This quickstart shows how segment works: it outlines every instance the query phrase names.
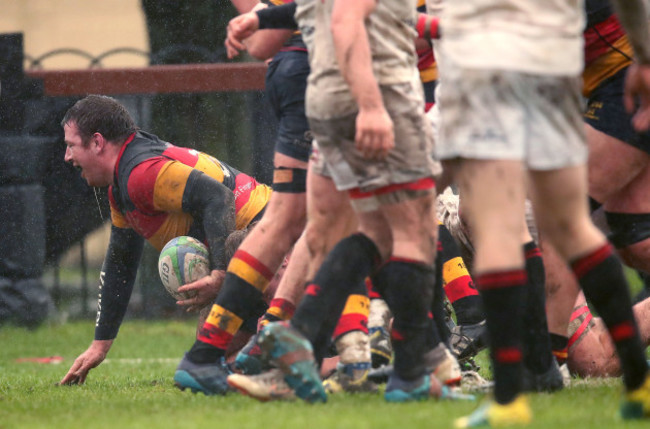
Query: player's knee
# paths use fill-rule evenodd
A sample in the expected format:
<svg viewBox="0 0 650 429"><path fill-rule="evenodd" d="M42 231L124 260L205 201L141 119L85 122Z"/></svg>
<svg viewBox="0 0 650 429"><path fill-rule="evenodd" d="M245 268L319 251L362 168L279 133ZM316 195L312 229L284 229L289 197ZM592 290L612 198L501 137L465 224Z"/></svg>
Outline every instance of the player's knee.
<svg viewBox="0 0 650 429"><path fill-rule="evenodd" d="M328 242L325 228L321 228L319 224L314 224L314 222L308 222L306 227L304 231L306 244L309 252L312 257L320 256L324 255L327 251L327 244Z"/></svg>

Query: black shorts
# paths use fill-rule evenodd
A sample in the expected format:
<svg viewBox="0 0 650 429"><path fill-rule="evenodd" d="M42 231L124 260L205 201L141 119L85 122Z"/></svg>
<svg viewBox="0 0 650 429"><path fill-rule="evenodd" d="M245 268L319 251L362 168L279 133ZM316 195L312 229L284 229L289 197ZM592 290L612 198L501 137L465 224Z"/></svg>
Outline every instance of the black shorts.
<svg viewBox="0 0 650 429"><path fill-rule="evenodd" d="M584 115L585 122L597 130L620 140L645 152L650 153L650 132L639 133L634 130L631 121L632 116L626 112L623 102L623 91L627 67L601 83L591 94L587 101L587 109Z"/></svg>
<svg viewBox="0 0 650 429"><path fill-rule="evenodd" d="M305 92L310 69L308 61L308 55L306 51L296 50L294 51L282 51L275 55L268 68L266 76L266 94L279 121L278 133L275 145L275 151L301 161L307 162L311 152L311 144L312 138L305 112Z"/></svg>

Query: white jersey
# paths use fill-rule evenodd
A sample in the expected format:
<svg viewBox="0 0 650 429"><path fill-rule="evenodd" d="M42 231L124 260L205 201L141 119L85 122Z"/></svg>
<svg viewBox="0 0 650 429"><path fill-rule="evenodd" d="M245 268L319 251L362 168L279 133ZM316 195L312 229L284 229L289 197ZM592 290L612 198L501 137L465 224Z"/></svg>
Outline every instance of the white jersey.
<svg viewBox="0 0 650 429"><path fill-rule="evenodd" d="M575 75L581 72L583 65L583 39L582 35L585 23L583 0L446 0L441 20L442 46L443 54L453 58L455 63L462 67L489 69L499 69L529 73L538 73L554 75Z"/></svg>
<svg viewBox="0 0 650 429"><path fill-rule="evenodd" d="M308 80L306 95L306 115L311 118L327 119L343 116L355 112L358 108L347 83L340 72L336 57L336 53L330 26L334 0L296 0L297 8L295 16L309 51L311 71ZM415 82L419 80L417 68L417 59L414 48L416 11L416 0L380 0L371 14L366 20L366 29L372 56L373 73L379 85L392 85Z"/></svg>

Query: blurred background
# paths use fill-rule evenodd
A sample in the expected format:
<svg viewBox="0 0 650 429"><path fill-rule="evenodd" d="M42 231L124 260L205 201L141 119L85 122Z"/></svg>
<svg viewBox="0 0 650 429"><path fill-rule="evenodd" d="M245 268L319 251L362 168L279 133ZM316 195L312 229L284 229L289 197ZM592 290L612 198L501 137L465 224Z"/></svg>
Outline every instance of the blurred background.
<svg viewBox="0 0 650 429"><path fill-rule="evenodd" d="M67 109L83 96L73 89L52 95L42 79L50 72L84 70L147 68L151 65L174 64L196 65L228 62L223 45L227 22L237 14L229 0L105 0L98 2L79 0L0 0L0 228L0 322L35 327L44 322L94 317L99 273L107 244L110 219L105 189L91 189L71 167L63 163L64 145L60 121ZM272 174L271 161L276 124L262 92L263 78L241 75L241 79L254 82L246 91L219 90L219 84L209 91L187 92L182 88L188 84L182 74L165 93L138 93L131 81L130 90L107 92L126 105L139 126L175 144L205 151L268 184ZM159 255L149 246L145 251L127 317L183 317L159 282L156 264ZM215 71L214 81L220 81L219 71ZM245 54L239 61L252 61Z"/></svg>

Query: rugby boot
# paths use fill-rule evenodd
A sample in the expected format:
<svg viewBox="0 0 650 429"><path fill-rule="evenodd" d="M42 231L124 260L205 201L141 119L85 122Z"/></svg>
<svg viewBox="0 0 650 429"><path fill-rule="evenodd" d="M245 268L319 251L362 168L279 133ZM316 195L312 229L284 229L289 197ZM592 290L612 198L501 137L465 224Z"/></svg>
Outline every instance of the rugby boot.
<svg viewBox="0 0 650 429"><path fill-rule="evenodd" d="M326 402L327 394L323 388L316 363L313 356L313 350L309 341L286 321L268 324L260 333L258 343L262 351L262 356L268 359L270 363L281 370L284 374L284 379L298 397L309 402Z"/></svg>
<svg viewBox="0 0 650 429"><path fill-rule="evenodd" d="M223 359L216 363L203 364L199 364L192 362L188 359L186 354L179 364L175 372L174 379L175 385L182 390L189 389L194 393L201 392L207 395L224 395L230 391L228 384L226 379L230 372L227 365Z"/></svg>
<svg viewBox="0 0 650 429"><path fill-rule="evenodd" d="M460 365L457 360L449 350L442 342L438 346L426 353L424 358L426 366L433 376L437 378L439 382L451 388L459 388L462 378Z"/></svg>
<svg viewBox="0 0 650 429"><path fill-rule="evenodd" d="M294 392L287 384L284 379L284 373L278 369L271 369L271 370L255 375L232 374L228 376L227 382L230 387L236 389L243 394L264 402L274 400L296 400Z"/></svg>
<svg viewBox="0 0 650 429"><path fill-rule="evenodd" d="M368 333L370 342L371 358L373 368L378 368L389 363L392 358L392 347L390 337L390 326L392 315L385 301L377 298L370 299L370 308L368 318Z"/></svg>
<svg viewBox="0 0 650 429"><path fill-rule="evenodd" d="M327 393L336 393L340 392L357 393L376 393L378 389L377 385L368 378L368 372L371 366L369 362L354 364L339 364L333 374L323 381L323 387Z"/></svg>
<svg viewBox="0 0 650 429"><path fill-rule="evenodd" d="M388 402L400 402L421 401L433 398L441 398L449 393L449 388L440 384L436 378L429 375L424 375L412 381L405 380L401 378L394 372L390 375L383 398Z"/></svg>
<svg viewBox="0 0 650 429"><path fill-rule="evenodd" d="M463 390L471 392L477 392L486 393L492 391L494 387L494 381L489 381L482 377L477 371L471 370L462 371L462 376L461 385Z"/></svg>
<svg viewBox="0 0 650 429"><path fill-rule="evenodd" d="M621 417L626 420L641 419L650 417L650 373L646 375L644 383L638 388L624 394L623 402L621 403L620 410Z"/></svg>
<svg viewBox="0 0 650 429"><path fill-rule="evenodd" d="M250 375L259 374L263 371L271 368L263 361L261 354L261 349L257 343L258 334L256 334L251 337L247 343L239 352L236 357L234 364L235 369L239 371L243 374Z"/></svg>
<svg viewBox="0 0 650 429"><path fill-rule="evenodd" d="M377 384L382 384L387 382L390 376L393 371L393 365L383 365L379 367L371 369L368 374L368 378L372 381Z"/></svg>
<svg viewBox="0 0 650 429"><path fill-rule="evenodd" d="M451 349L456 357L460 361L473 357L488 346L487 337L487 329L485 320L478 323L470 325L462 325L454 326L451 330L449 341Z"/></svg>
<svg viewBox="0 0 650 429"><path fill-rule="evenodd" d="M392 348L389 331L379 325L378 327L369 328L368 332L370 343L370 347L372 366L374 368L378 368L389 363L392 357Z"/></svg>
<svg viewBox="0 0 650 429"><path fill-rule="evenodd" d="M556 360L552 358L552 363L549 369L543 373L539 374L534 373L526 367L523 368L522 377L522 390L528 392L547 392L549 393L561 390L564 386L565 380Z"/></svg>
<svg viewBox="0 0 650 429"><path fill-rule="evenodd" d="M526 396L520 394L510 403L502 405L492 400L488 401L468 416L457 419L454 423L455 428L490 427L494 428L498 427L517 426L528 425L532 420L532 412Z"/></svg>

